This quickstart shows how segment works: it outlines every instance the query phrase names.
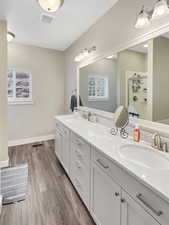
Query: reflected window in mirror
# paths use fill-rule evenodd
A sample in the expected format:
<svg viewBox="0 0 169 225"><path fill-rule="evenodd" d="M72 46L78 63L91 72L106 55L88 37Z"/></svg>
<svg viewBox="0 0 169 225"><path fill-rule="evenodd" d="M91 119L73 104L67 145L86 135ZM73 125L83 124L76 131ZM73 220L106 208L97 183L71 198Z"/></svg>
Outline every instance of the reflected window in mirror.
<svg viewBox="0 0 169 225"><path fill-rule="evenodd" d="M88 79L88 100L91 101L108 100L108 95L109 91L108 84L108 77L100 76L89 76Z"/></svg>

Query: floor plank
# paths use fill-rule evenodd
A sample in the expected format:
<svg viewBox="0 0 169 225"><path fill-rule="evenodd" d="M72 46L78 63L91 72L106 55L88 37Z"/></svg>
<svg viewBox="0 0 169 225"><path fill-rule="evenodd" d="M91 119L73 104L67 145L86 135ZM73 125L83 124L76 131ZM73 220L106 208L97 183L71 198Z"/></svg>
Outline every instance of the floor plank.
<svg viewBox="0 0 169 225"><path fill-rule="evenodd" d="M43 143L43 145L38 147L32 147L32 145L25 145L13 147L9 148L10 165L15 165L21 163L28 163L29 167L28 187L27 196L27 200L17 203L11 205L3 206L2 214L0 220L0 225L95 225L92 219L80 199L73 187L71 183L57 159L54 153L54 141L48 141Z"/></svg>

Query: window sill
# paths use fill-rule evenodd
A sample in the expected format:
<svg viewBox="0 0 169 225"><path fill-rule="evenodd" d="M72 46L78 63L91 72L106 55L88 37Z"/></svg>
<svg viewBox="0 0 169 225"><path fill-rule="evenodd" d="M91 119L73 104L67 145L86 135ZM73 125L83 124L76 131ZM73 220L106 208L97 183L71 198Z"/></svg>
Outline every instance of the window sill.
<svg viewBox="0 0 169 225"><path fill-rule="evenodd" d="M14 101L12 102L8 102L8 105L33 105L33 101Z"/></svg>
<svg viewBox="0 0 169 225"><path fill-rule="evenodd" d="M90 102L95 101L93 102L100 101L98 102L102 101L100 102L105 101L109 101L109 99L107 98L92 98L90 99L89 97L88 101Z"/></svg>

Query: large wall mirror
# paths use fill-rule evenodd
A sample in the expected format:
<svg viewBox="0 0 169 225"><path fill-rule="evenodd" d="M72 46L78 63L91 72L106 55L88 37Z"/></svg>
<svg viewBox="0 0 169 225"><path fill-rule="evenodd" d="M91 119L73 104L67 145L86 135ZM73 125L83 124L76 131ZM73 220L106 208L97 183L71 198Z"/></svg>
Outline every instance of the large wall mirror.
<svg viewBox="0 0 169 225"><path fill-rule="evenodd" d="M128 108L129 116L161 123L169 124L169 33L162 35L143 43L107 57L101 59L79 69L79 92L83 106L93 108L110 112L114 112L118 105L124 105Z"/></svg>

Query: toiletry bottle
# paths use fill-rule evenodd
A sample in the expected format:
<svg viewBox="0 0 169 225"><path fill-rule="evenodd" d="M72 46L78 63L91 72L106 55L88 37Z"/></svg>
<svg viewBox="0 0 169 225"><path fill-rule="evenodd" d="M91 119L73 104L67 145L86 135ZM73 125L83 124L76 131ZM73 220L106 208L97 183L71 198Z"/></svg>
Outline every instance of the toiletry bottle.
<svg viewBox="0 0 169 225"><path fill-rule="evenodd" d="M141 139L140 133L140 129L138 125L135 125L134 134L134 141L136 142L140 142L140 137Z"/></svg>

